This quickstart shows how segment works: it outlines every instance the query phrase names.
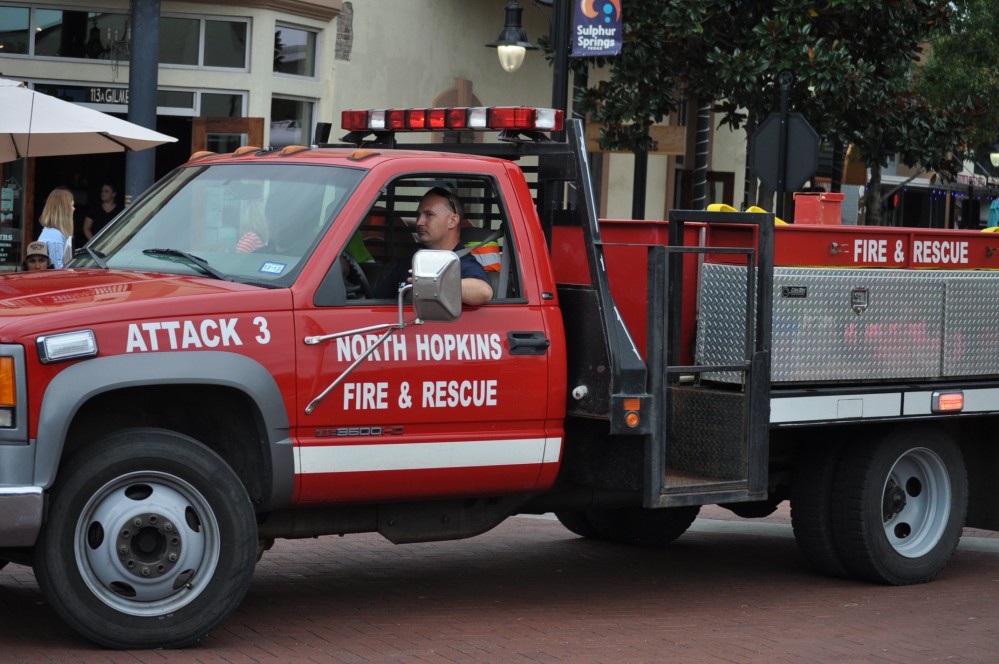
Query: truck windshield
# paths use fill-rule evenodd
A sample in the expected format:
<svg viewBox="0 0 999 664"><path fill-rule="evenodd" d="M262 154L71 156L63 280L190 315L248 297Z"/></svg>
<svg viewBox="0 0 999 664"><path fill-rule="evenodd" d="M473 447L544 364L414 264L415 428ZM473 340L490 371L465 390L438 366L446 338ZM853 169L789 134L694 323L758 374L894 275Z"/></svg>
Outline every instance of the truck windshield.
<svg viewBox="0 0 999 664"><path fill-rule="evenodd" d="M279 287L291 285L307 258L365 174L360 170L340 167L291 164L239 163L196 165L179 169L156 185L91 242L84 253L74 259L71 266L186 274Z"/></svg>

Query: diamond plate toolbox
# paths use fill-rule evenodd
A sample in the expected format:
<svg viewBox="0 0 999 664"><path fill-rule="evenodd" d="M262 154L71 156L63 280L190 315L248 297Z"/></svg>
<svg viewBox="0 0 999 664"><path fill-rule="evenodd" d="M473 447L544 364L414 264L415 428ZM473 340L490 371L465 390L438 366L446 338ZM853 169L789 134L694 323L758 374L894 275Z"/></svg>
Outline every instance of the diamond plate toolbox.
<svg viewBox="0 0 999 664"><path fill-rule="evenodd" d="M774 271L772 347L772 381L802 383L847 380L931 379L999 374L999 273L990 271L946 271L808 268L785 267ZM745 267L707 263L702 265L698 298L699 313L695 355L697 364L736 364L742 362L745 345ZM705 378L729 382L742 380L737 372L713 373Z"/></svg>

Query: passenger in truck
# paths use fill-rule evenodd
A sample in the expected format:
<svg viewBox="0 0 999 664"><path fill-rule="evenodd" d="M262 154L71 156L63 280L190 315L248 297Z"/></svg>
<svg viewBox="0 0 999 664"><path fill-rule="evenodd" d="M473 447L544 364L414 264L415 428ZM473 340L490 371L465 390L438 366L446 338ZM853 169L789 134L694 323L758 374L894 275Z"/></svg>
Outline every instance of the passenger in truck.
<svg viewBox="0 0 999 664"><path fill-rule="evenodd" d="M433 187L420 199L414 231L423 248L459 252L463 249L460 237L463 217L463 207L459 198L452 192L442 187ZM483 266L470 254L464 251L461 255L461 273L462 301L464 305L475 306L485 304L492 298L493 291ZM394 298L400 285L409 278L409 262L396 266L375 288L375 298Z"/></svg>

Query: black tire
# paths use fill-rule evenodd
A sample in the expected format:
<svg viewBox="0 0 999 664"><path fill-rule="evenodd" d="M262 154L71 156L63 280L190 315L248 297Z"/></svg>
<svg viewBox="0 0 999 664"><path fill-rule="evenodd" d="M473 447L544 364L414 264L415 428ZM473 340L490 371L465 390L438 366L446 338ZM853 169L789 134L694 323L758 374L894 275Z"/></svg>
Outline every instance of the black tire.
<svg viewBox="0 0 999 664"><path fill-rule="evenodd" d="M555 516L562 525L570 531L575 534L585 538L596 539L603 539L603 538L588 518L587 513L583 511L556 511Z"/></svg>
<svg viewBox="0 0 999 664"><path fill-rule="evenodd" d="M928 582L938 575L950 559L960 539L966 516L968 495L967 473L959 448L949 436L937 428L906 428L895 430L873 445L858 444L848 447L839 466L833 494L833 526L838 549L845 565L857 578L896 585L904 585Z"/></svg>
<svg viewBox="0 0 999 664"><path fill-rule="evenodd" d="M586 513L589 520L601 537L613 541L633 545L651 547L664 547L682 535L690 527L700 510L700 505L657 509L639 508L635 507L606 510L591 510Z"/></svg>
<svg viewBox="0 0 999 664"><path fill-rule="evenodd" d="M797 545L807 564L816 572L827 576L843 578L849 577L850 573L837 550L832 520L832 494L838 466L844 449L844 443L822 441L805 448L799 458L795 468L791 491L791 517L793 530Z"/></svg>
<svg viewBox="0 0 999 664"><path fill-rule="evenodd" d="M50 494L48 517L36 545L35 574L48 603L73 629L94 642L114 649L177 648L195 643L234 612L250 584L257 554L257 530L253 507L239 478L218 455L190 437L159 429L131 429L116 433L82 449L65 463Z"/></svg>

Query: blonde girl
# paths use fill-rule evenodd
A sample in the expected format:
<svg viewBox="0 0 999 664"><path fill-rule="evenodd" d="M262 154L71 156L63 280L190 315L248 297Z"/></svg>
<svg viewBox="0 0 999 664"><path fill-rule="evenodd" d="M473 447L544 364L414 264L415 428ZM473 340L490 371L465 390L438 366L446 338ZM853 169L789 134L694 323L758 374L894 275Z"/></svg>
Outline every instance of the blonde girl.
<svg viewBox="0 0 999 664"><path fill-rule="evenodd" d="M39 220L43 229L37 241L43 242L47 245L49 258L56 269L60 269L72 256L73 214L75 207L72 193L67 188L60 187L55 189L49 194Z"/></svg>

